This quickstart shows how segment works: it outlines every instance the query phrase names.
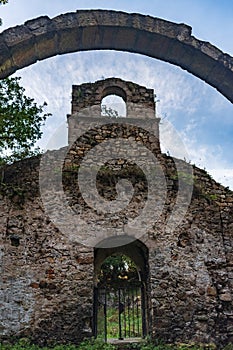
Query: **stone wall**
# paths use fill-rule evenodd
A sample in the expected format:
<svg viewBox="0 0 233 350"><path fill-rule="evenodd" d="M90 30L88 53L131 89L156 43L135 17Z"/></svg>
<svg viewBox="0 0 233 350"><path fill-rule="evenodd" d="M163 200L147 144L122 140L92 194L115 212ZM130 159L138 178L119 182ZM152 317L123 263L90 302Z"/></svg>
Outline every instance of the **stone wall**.
<svg viewBox="0 0 233 350"><path fill-rule="evenodd" d="M6 187L2 183L1 208L1 306L0 329L1 339L20 336L32 336L35 341L39 343L58 341L77 342L85 336L90 335L90 321L92 314L92 288L93 270L92 263L93 259L92 252L89 248L70 242L57 230L44 213L43 206L40 199L38 185L38 173L39 159L35 158L25 162L15 164L7 169L4 175Z"/></svg>
<svg viewBox="0 0 233 350"><path fill-rule="evenodd" d="M124 81L118 78L108 78L108 79L96 81L95 83L86 83L79 85L73 85L72 90L72 102L71 115L68 115L68 141L70 145L76 140L78 136L95 127L112 123L115 118L105 117L101 114L101 104L104 97L111 95L115 95L120 97L124 100L126 107L126 117L118 116L117 118L117 124L119 125L127 123L135 125L135 123L143 127L146 123L147 128L146 129L151 131L157 139L156 144L157 142L156 148L160 149L159 142L159 126L160 118L156 117L154 90L134 83L129 81Z"/></svg>
<svg viewBox="0 0 233 350"><path fill-rule="evenodd" d="M192 339L197 342L217 342L219 347L225 342L232 341L232 231L232 193L223 189L208 177L205 172L195 168L195 177L193 197L187 213L179 227L170 235L164 235L163 225L159 225L153 234L153 248L150 252L152 306L153 310L153 327L155 334L171 341Z"/></svg>
<svg viewBox="0 0 233 350"><path fill-rule="evenodd" d="M154 93L153 89L149 89L143 86L137 84L130 81L126 82L121 79L117 78L108 78L108 79L96 81L95 83L86 83L79 85L73 85L72 90L72 114L75 114L79 112L83 112L83 110L89 107L96 106L100 106L101 102L103 98L109 95L115 94L121 97L125 101L126 105L126 111L127 117L136 118L138 117L143 118L154 118L155 114L154 112L155 110ZM100 109L97 111L100 113L92 113L96 117L101 117ZM137 114L137 110L139 111Z"/></svg>
<svg viewBox="0 0 233 350"><path fill-rule="evenodd" d="M206 172L180 160L161 154L159 140L159 120L156 116L153 90L114 78L73 87L72 115L68 117L69 129L69 146L56 151L49 151L44 155L19 162L1 168L0 205L0 255L1 261L0 298L1 302L0 329L0 340L25 336L40 344L50 344L58 342L68 342L79 343L84 337L93 335L94 325L93 291L97 284L97 273L104 258L115 252L128 255L142 271L141 277L145 287L145 333L168 342L187 342L191 341L217 344L219 348L233 340L232 288L233 284L232 257L233 209L233 193L214 181ZM127 118L100 118L100 105L103 98L109 94L117 94L124 98L128 108ZM124 244L119 244L119 240L131 240ZM136 115L132 119L132 110Z"/></svg>
<svg viewBox="0 0 233 350"><path fill-rule="evenodd" d="M0 205L1 219L1 307L0 328L1 340L12 337L27 336L40 344L56 342L78 342L85 336L91 336L92 330L94 272L94 249L81 245L78 241L58 230L45 211L40 195L38 178L40 158L33 158L6 167L2 172ZM167 342L178 341L215 342L220 348L232 340L232 286L233 282L232 265L233 193L215 182L206 172L194 167L194 188L191 201L186 215L178 227L171 233L164 231L165 224L174 207L178 188L176 165L171 157L157 153L157 157L164 171L167 187L166 199L162 213L151 229L140 240L148 247L149 253L148 318L149 322L148 333ZM129 216L133 216L146 200L147 185L145 179L138 170L127 165L118 169L119 173L134 183L135 195L128 209L119 213L118 220L123 221ZM84 203L77 185L77 168L64 165L63 187L70 205L75 209L79 205L83 207L85 220L92 220L96 213ZM104 168L97 182L102 196L109 200L115 197L116 176L108 168ZM54 168L47 169L55 174L59 151L49 152L49 157L54 160ZM184 177L183 182L189 187L189 179ZM180 166L187 166L184 162L180 161ZM112 220L117 221L116 214Z"/></svg>

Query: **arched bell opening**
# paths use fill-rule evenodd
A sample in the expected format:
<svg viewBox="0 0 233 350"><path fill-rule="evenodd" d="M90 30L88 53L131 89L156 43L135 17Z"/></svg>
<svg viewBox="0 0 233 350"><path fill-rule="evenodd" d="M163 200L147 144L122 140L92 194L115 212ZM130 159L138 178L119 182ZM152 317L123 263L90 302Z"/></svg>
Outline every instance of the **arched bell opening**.
<svg viewBox="0 0 233 350"><path fill-rule="evenodd" d="M108 95L102 99L101 104L101 116L104 117L116 118L119 117L126 117L126 104L123 98L114 94L110 94L112 95Z"/></svg>

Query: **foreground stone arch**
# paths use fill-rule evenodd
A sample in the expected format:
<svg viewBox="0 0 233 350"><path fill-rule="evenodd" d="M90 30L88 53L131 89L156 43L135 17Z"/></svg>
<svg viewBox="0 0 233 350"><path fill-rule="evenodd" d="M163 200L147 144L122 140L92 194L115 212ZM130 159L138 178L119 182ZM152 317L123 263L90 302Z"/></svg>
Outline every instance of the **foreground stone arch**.
<svg viewBox="0 0 233 350"><path fill-rule="evenodd" d="M171 63L180 67L193 74L215 88L233 103L233 58L207 42L201 41L191 35L192 28L184 24L178 24L144 15L104 10L80 10L76 12L63 14L51 19L45 16L30 20L21 25L5 30L0 36L0 78L5 78L19 69L31 65L37 61L61 54L80 51L100 49L109 49L139 53Z"/></svg>

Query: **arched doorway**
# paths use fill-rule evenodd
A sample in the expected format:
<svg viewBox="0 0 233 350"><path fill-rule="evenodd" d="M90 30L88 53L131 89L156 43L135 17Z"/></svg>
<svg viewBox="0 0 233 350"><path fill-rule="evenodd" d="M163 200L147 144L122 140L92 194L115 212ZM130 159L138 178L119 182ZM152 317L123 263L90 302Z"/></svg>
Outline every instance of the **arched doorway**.
<svg viewBox="0 0 233 350"><path fill-rule="evenodd" d="M141 242L137 240L123 246L110 248L95 248L95 272L94 305L93 330L94 336L103 339L106 341L113 339L126 340L145 337L148 333L149 325L149 283L148 258L147 247Z"/></svg>

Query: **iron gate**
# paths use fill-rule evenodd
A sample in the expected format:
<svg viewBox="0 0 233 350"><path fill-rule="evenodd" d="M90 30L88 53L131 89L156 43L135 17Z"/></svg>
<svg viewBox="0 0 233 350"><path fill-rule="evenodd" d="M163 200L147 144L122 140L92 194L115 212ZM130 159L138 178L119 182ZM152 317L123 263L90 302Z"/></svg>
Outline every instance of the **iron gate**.
<svg viewBox="0 0 233 350"><path fill-rule="evenodd" d="M117 338L121 340L128 338L144 337L146 332L145 321L145 314L144 289L143 284L139 281L133 283L122 285L101 285L95 288L94 295L94 331L95 337L100 337L106 341L111 338Z"/></svg>

